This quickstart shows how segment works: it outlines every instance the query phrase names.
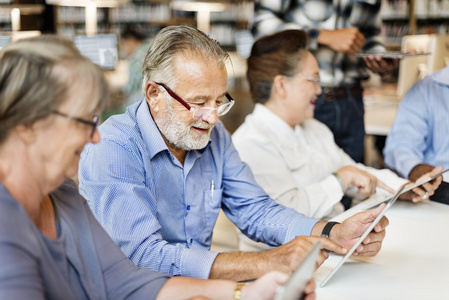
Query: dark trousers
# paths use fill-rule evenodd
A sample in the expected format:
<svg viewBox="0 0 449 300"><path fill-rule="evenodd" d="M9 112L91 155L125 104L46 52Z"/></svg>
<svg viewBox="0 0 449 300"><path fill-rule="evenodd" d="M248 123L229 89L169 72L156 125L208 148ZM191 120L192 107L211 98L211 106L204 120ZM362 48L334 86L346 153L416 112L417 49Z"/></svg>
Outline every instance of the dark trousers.
<svg viewBox="0 0 449 300"><path fill-rule="evenodd" d="M364 153L364 139L365 135L364 118L364 109L362 92L360 92L356 95L351 94L351 89L347 87L347 95L340 97L333 97L332 99L328 99L324 90L323 92L317 100L315 110L314 117L328 126L333 133L336 144L341 148L353 159L357 162L362 162Z"/></svg>
<svg viewBox="0 0 449 300"><path fill-rule="evenodd" d="M336 90L328 92L323 87L323 92L317 100L314 115L316 119L326 124L333 133L336 144L341 148L356 162L363 162L364 150L364 140L365 134L364 117L363 91L358 85L356 89L350 87L344 88L337 88ZM351 207L352 199L343 195L341 202L346 210Z"/></svg>

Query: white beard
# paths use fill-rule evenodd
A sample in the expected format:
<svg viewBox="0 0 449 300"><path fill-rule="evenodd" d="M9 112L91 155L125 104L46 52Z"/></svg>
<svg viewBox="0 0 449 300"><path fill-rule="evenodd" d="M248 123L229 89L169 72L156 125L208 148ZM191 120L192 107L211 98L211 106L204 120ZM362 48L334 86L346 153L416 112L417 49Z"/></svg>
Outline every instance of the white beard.
<svg viewBox="0 0 449 300"><path fill-rule="evenodd" d="M203 149L208 144L210 137L210 133L213 126L202 120L198 120L186 126L177 118L173 111L172 103L167 103L164 112L166 117L161 120L154 120L161 133L170 144L178 148L189 151L190 150L196 150ZM191 130L191 127L195 127L209 130L208 134L199 134Z"/></svg>

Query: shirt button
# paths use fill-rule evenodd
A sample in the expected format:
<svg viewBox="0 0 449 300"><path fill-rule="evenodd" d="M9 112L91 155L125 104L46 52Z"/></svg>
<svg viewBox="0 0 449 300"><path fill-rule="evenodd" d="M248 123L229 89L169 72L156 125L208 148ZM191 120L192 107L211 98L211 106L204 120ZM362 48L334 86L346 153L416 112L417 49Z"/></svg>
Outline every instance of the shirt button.
<svg viewBox="0 0 449 300"><path fill-rule="evenodd" d="M190 210L190 205L187 205L187 210Z"/></svg>

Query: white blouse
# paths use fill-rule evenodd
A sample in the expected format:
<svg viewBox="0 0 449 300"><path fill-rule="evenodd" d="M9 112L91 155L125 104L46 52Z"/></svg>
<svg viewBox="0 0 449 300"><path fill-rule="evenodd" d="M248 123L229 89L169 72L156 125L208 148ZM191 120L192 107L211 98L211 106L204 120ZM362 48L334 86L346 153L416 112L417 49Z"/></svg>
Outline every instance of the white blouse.
<svg viewBox="0 0 449 300"><path fill-rule="evenodd" d="M322 123L314 119L307 120L293 129L283 120L261 104L256 104L253 112L247 116L244 122L233 135L233 141L243 161L250 166L257 182L274 200L283 205L294 209L310 217L319 218L330 218L342 212L343 208L340 202L343 194L340 184L332 173L347 165L352 165L374 175L395 190L407 181L389 170L380 170L357 164L341 149L335 143L331 131ZM240 251L250 251L268 249L268 246L253 242L240 233ZM362 198L357 193L357 189L353 187L346 190L346 195L353 198ZM378 187L378 192L386 192Z"/></svg>

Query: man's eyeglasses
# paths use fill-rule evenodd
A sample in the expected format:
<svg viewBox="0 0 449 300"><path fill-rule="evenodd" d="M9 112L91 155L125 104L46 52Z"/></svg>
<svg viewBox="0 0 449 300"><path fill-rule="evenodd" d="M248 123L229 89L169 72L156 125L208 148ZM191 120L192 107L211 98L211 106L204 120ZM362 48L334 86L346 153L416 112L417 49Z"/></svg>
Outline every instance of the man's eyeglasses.
<svg viewBox="0 0 449 300"><path fill-rule="evenodd" d="M99 119L98 115L94 115L91 121L69 115L55 110L56 111L52 111L52 113L66 118L83 124L88 125L92 127L92 130L90 134L90 138L92 138L94 135L97 128Z"/></svg>
<svg viewBox="0 0 449 300"><path fill-rule="evenodd" d="M225 95L229 102L221 104L217 108L209 107L193 107L191 106L163 83L154 82L161 86L166 90L169 95L183 105L187 109L192 113L193 119L197 120L204 119L208 118L216 109L217 113L217 116L221 116L227 113L231 109L235 102L233 98L227 93Z"/></svg>

